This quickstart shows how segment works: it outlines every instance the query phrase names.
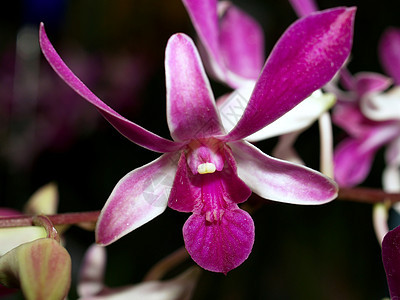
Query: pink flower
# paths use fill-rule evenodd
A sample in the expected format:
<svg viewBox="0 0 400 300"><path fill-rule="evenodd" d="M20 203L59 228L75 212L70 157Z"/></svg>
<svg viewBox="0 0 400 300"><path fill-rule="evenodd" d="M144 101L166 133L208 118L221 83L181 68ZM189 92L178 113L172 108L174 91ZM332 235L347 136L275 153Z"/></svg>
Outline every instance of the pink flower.
<svg viewBox="0 0 400 300"><path fill-rule="evenodd" d="M400 106L400 75L398 71L400 66L400 56L398 51L400 43L400 30L390 29L383 34L379 47L380 59L388 74L392 76L392 79L382 75L373 73L360 73L353 77L345 74L345 85L350 92L345 96L346 100L339 103L334 112L334 122L345 130L350 135L335 148L335 178L340 186L354 186L365 180L369 173L376 153L383 146L387 145L386 158L387 165L383 177L384 189L389 192L396 192L400 191ZM387 91L385 91L393 82L397 85Z"/></svg>
<svg viewBox="0 0 400 300"><path fill-rule="evenodd" d="M250 254L254 240L254 224L249 214L238 207L239 203L246 201L252 190L262 197L281 202L297 204L322 204L330 201L337 196L337 186L332 180L311 169L267 156L255 147L242 140L247 136L275 121L332 78L350 53L355 8L338 8L314 14L295 23L288 29L276 45L264 67L241 119L229 133L225 133L216 108L213 95L195 46L190 38L183 34L174 34L167 43L165 61L167 96L167 120L173 141L161 137L124 118L99 99L74 75L57 54L46 36L43 25L40 29L40 42L43 53L58 75L78 93L97 108L102 115L118 130L134 143L153 151L164 153L161 157L150 163L129 173L117 184L104 207L97 223L96 236L98 244L108 245L162 213L167 206L179 211L192 213L182 229L186 248L193 259L203 268L212 271L226 273L241 264Z"/></svg>

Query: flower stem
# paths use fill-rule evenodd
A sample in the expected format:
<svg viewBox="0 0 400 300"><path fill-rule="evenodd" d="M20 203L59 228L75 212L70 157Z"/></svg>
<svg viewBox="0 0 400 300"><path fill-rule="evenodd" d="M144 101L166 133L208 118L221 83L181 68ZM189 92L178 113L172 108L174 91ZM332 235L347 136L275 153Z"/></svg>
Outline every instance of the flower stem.
<svg viewBox="0 0 400 300"><path fill-rule="evenodd" d="M400 193L387 193L380 189L358 187L354 188L340 188L338 198L340 200L352 201L356 202L369 203L373 204L376 203L381 203L385 202L391 203L400 202Z"/></svg>
<svg viewBox="0 0 400 300"><path fill-rule="evenodd" d="M68 213L53 215L48 215L47 218L51 221L53 225L60 225L75 224L85 222L96 222L99 216L100 211L93 211L89 212L84 212ZM0 228L11 227L30 226L34 225L33 222L35 216L17 216L13 217L0 217Z"/></svg>

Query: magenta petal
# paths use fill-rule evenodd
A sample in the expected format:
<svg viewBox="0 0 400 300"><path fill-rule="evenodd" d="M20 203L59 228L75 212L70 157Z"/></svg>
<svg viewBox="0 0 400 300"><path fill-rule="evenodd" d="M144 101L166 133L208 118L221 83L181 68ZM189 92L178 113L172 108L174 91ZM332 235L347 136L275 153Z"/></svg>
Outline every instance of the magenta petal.
<svg viewBox="0 0 400 300"><path fill-rule="evenodd" d="M400 299L400 225L394 229L388 232L385 236L382 243L382 257L383 263L385 270L390 293L391 299Z"/></svg>
<svg viewBox="0 0 400 300"><path fill-rule="evenodd" d="M338 8L312 14L294 23L284 34L275 46L266 63L243 115L234 129L226 136L224 140L238 140L246 137L277 119L295 106L317 89L321 87L331 79L344 63L350 52L352 42L355 8Z"/></svg>
<svg viewBox="0 0 400 300"><path fill-rule="evenodd" d="M205 215L194 214L187 220L183 228L183 235L186 248L193 259L198 265L207 270L217 272L226 273L237 267L247 259L253 246L255 232L253 220L248 213L240 209L230 209L225 211L220 220L212 223L206 221Z"/></svg>
<svg viewBox="0 0 400 300"><path fill-rule="evenodd" d="M264 198L285 203L309 205L320 204L326 203L336 198L338 189L334 181L316 171L306 167L271 157L263 153L257 148L246 142L235 142L230 144L237 163L239 176L255 193Z"/></svg>
<svg viewBox="0 0 400 300"><path fill-rule="evenodd" d="M190 16L192 23L195 28L200 39L211 59L211 64L214 68L218 68L218 70L213 70L218 77L224 77L223 72L223 64L220 55L218 35L219 35L219 28L217 10L217 0L204 0L200 1L196 0L182 0Z"/></svg>
<svg viewBox="0 0 400 300"><path fill-rule="evenodd" d="M185 141L196 138L208 137L222 133L213 95L197 50L191 39L184 34L175 34L169 39L166 50L165 66L166 72L167 102L167 113L168 123L172 137L176 140L181 141Z"/></svg>
<svg viewBox="0 0 400 300"><path fill-rule="evenodd" d="M148 131L140 126L126 119L112 109L103 102L86 87L66 65L55 50L48 38L45 31L43 23L41 22L39 36L41 49L46 59L55 71L72 89L97 108L102 115L123 135L133 142L141 146L156 152L170 152L178 150L181 146L181 144L165 139Z"/></svg>
<svg viewBox="0 0 400 300"><path fill-rule="evenodd" d="M313 12L317 11L318 9L316 4L314 0L289 0L294 10L298 16L299 17L304 17L308 15Z"/></svg>
<svg viewBox="0 0 400 300"><path fill-rule="evenodd" d="M366 72L362 72L357 74L356 79L355 86L358 96L361 97L370 92L377 92L382 91L386 89L391 85L392 81L391 79L386 76L382 75L378 73Z"/></svg>
<svg viewBox="0 0 400 300"><path fill-rule="evenodd" d="M187 166L186 157L184 151L182 151L178 164L177 170L170 194L168 202L168 206L173 209L182 212L192 212L194 208L196 202L195 200L201 196L196 193L201 192L199 188L193 186L190 180L191 173Z"/></svg>
<svg viewBox="0 0 400 300"><path fill-rule="evenodd" d="M97 223L96 232L96 241L101 244L108 245L123 236L151 220L163 212L167 206L169 194L176 171L176 161L178 158L178 153L172 154L165 154L154 161L129 173L118 182L102 210Z"/></svg>
<svg viewBox="0 0 400 300"><path fill-rule="evenodd" d="M340 143L336 148L334 153L335 179L338 182L339 186L346 187L354 186L360 183L368 176L376 151L391 140L398 135L398 127L389 125L387 126L383 125L376 128L363 137L355 139L353 138L349 138Z"/></svg>
<svg viewBox="0 0 400 300"><path fill-rule="evenodd" d="M362 151L362 140L349 138L340 143L335 149L334 158L334 171L335 179L340 187L351 187L359 184L368 176L372 163L374 157L375 151Z"/></svg>
<svg viewBox="0 0 400 300"><path fill-rule="evenodd" d="M400 85L400 29L394 28L388 28L384 33L381 38L379 45L379 52L381 63L387 74L391 76L394 80L397 85Z"/></svg>
<svg viewBox="0 0 400 300"><path fill-rule="evenodd" d="M220 44L220 50L226 66L229 70L245 78L256 80L258 77L263 65L265 59L264 48L264 34L259 24L252 18L241 10L229 3L228 6L220 20L220 34L219 38Z"/></svg>

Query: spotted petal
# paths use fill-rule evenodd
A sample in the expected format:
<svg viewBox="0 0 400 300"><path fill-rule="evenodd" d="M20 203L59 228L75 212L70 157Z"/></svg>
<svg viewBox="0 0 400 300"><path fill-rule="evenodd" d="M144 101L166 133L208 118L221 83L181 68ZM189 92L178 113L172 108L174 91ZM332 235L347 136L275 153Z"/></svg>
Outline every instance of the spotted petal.
<svg viewBox="0 0 400 300"><path fill-rule="evenodd" d="M151 220L160 214L165 210L170 190L175 176L178 154L165 154L154 161L140 168L133 170L120 180L114 189L102 210L97 223L96 232L96 240L98 244L108 245L121 237Z"/></svg>
<svg viewBox="0 0 400 300"><path fill-rule="evenodd" d="M72 71L67 66L55 50L53 46L50 42L46 34L43 23L41 22L39 36L41 49L46 59L55 71L72 89L97 108L102 115L122 134L134 143L151 150L158 152L170 152L175 151L181 147L182 145L166 139L148 131L140 126L126 119L108 106L88 89Z"/></svg>
<svg viewBox="0 0 400 300"><path fill-rule="evenodd" d="M226 273L238 266L248 258L254 243L254 224L252 219L248 213L240 209L239 208L226 210L219 222L208 222L204 216L199 214L193 214L186 222L183 228L183 234L186 248L193 259L199 266L209 271Z"/></svg>
<svg viewBox="0 0 400 300"><path fill-rule="evenodd" d="M303 166L273 158L263 153L258 149L250 144L245 142L235 142L230 144L237 163L239 177L257 194L264 198L285 203L300 204L322 204L333 200L337 195L337 185L332 180L318 172Z"/></svg>
<svg viewBox="0 0 400 300"><path fill-rule="evenodd" d="M314 91L320 88L330 80L344 63L350 52L352 42L355 8L337 8L316 13L295 22L284 34L275 46L266 63L243 115L235 128L226 136L224 140L239 140L259 130L274 121L297 105Z"/></svg>
<svg viewBox="0 0 400 300"><path fill-rule="evenodd" d="M214 97L211 90L210 84L207 78L197 50L190 38L184 34L175 34L169 39L166 50L165 66L166 72L167 102L167 113L168 123L172 137L178 141L186 141L195 138L207 137L222 133L219 118L216 109Z"/></svg>

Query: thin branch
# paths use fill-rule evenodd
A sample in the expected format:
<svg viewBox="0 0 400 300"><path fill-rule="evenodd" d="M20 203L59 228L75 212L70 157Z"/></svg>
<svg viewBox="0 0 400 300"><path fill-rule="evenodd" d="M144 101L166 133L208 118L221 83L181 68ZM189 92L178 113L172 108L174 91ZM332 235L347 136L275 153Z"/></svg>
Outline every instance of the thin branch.
<svg viewBox="0 0 400 300"><path fill-rule="evenodd" d="M60 225L75 224L85 222L96 222L99 216L100 211L93 211L91 212L86 212L68 213L52 215L47 216L50 221L55 225ZM0 228L9 227L13 227L30 226L34 225L33 220L36 216L15 216L13 217L0 217Z"/></svg>
<svg viewBox="0 0 400 300"><path fill-rule="evenodd" d="M380 189L358 187L354 188L340 188L338 198L338 200L352 201L366 203L370 203L370 204L387 202L391 203L400 202L400 193L387 193Z"/></svg>

